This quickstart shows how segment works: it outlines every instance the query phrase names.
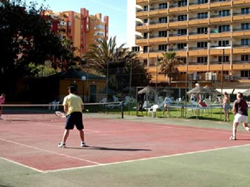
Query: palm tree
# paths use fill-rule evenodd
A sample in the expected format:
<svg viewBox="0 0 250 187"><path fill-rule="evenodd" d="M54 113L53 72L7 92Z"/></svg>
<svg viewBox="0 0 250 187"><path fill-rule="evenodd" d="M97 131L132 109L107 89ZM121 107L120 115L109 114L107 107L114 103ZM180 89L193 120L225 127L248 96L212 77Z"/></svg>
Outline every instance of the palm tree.
<svg viewBox="0 0 250 187"><path fill-rule="evenodd" d="M162 55L163 57L159 59L160 68L160 72L164 74L164 75L168 77L168 82L170 86L171 82L171 81L174 76L179 73L178 68L178 66L184 64L183 61L177 59L176 52L164 52L166 53L162 53Z"/></svg>
<svg viewBox="0 0 250 187"><path fill-rule="evenodd" d="M97 44L90 45L90 49L85 54L83 57L88 67L94 74L93 70L98 74L103 75L108 77L109 87L115 90L120 90L127 86L128 86L131 68L132 66L133 72L134 76L134 71L138 72L144 77L140 77L141 82L139 82L143 85L144 81L146 86L148 83L150 78L142 64L138 62L137 56L135 52L131 51L124 47L125 44L121 44L118 48L116 42L116 37L111 37L108 41L104 38L98 40Z"/></svg>

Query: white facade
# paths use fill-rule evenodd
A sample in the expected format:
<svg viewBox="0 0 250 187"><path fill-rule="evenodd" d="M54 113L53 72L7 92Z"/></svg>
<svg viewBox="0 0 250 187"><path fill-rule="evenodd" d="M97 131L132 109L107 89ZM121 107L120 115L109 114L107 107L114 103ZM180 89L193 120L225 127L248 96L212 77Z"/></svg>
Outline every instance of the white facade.
<svg viewBox="0 0 250 187"><path fill-rule="evenodd" d="M135 39L136 31L135 33L136 24L135 26L136 22L136 0L127 0L127 45L125 45L131 49L133 45L134 47L135 45Z"/></svg>

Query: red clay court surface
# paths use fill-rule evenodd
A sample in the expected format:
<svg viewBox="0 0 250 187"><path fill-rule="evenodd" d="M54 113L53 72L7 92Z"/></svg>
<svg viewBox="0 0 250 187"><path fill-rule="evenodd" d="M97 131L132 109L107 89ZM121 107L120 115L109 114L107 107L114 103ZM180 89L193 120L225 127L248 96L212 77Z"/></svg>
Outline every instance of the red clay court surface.
<svg viewBox="0 0 250 187"><path fill-rule="evenodd" d="M129 121L121 119L108 119L84 118L85 130L85 139L89 147L81 148L78 131L74 129L70 134L67 143L67 148L58 148L57 146L62 137L64 126L64 119L60 119L48 121L12 121L0 120L0 157L5 159L33 169L42 172L48 172L87 166L96 166L120 162L168 156L179 154L183 154L235 146L249 144L250 136L245 133L239 133L241 140L234 141L230 141L229 137L232 131L215 129L208 129L192 127L163 124L158 124Z"/></svg>

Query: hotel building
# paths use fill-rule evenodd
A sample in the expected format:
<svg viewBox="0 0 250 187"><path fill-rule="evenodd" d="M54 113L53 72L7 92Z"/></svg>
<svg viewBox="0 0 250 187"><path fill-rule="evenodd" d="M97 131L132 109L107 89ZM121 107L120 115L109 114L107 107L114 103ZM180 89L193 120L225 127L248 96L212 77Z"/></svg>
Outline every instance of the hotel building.
<svg viewBox="0 0 250 187"><path fill-rule="evenodd" d="M85 53L88 49L90 44L94 44L99 39L104 37L104 38L108 39L109 27L109 17L105 15L102 21L102 14L100 13L94 15L90 15L88 10L84 8L81 8L79 13L72 11L54 12L50 10L45 12L45 15L49 15L53 17L54 21L52 24L52 29L60 34L62 38L65 38L73 42L74 47L78 49L75 53L79 56Z"/></svg>
<svg viewBox="0 0 250 187"><path fill-rule="evenodd" d="M160 73L156 65L158 57L162 56L162 52L175 51L179 59L183 61L184 65L178 66L179 74L172 80L171 87L182 89L192 88L197 81L201 86L209 85L217 88L244 89L250 88L250 0L154 0L135 0L137 5L133 8L136 13L136 17L134 21L136 22L135 33L138 33L135 40L135 45L139 47L139 56L148 69L152 76L152 83L163 84L168 82L166 76Z"/></svg>

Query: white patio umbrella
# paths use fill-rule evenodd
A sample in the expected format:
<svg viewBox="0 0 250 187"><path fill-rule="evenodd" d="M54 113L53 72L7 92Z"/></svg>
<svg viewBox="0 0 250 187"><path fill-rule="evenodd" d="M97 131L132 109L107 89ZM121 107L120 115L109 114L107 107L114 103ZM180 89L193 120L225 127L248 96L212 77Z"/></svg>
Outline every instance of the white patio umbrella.
<svg viewBox="0 0 250 187"><path fill-rule="evenodd" d="M210 89L198 86L194 88L187 92L188 96L190 94L212 94L212 91Z"/></svg>
<svg viewBox="0 0 250 187"><path fill-rule="evenodd" d="M250 89L247 89L244 93L243 91L243 95L246 96L250 96Z"/></svg>
<svg viewBox="0 0 250 187"><path fill-rule="evenodd" d="M139 93L137 94L148 94L156 92L155 91L155 89L153 87L149 86L146 87L141 90L137 92Z"/></svg>

